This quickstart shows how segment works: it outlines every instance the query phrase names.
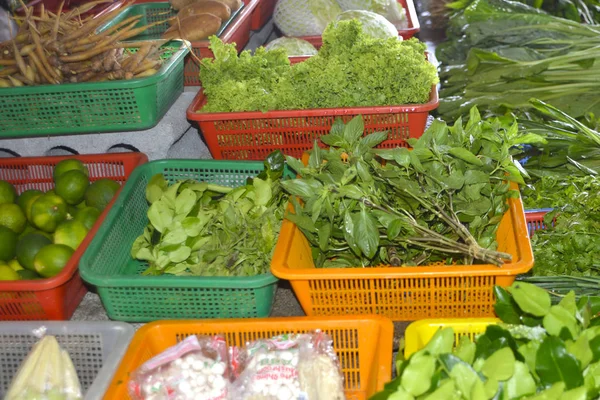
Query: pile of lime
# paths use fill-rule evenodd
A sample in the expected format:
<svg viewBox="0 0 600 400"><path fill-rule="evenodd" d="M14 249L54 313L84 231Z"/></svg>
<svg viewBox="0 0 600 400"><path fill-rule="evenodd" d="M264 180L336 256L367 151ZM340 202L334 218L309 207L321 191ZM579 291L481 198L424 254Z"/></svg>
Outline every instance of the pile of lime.
<svg viewBox="0 0 600 400"><path fill-rule="evenodd" d="M57 164L53 171L54 189L45 193L35 189L26 190L19 195L11 183L0 180L0 280L26 280L48 278L55 276L60 273L92 227L102 211L110 201L121 185L111 179L101 179L90 183L88 168L78 159L65 159Z"/></svg>

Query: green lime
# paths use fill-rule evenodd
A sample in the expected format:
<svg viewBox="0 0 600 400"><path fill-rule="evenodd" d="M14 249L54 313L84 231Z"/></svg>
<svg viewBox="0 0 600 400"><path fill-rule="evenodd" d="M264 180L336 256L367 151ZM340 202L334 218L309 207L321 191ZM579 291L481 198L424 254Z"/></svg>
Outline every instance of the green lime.
<svg viewBox="0 0 600 400"><path fill-rule="evenodd" d="M78 170L71 170L64 173L57 178L55 188L56 194L63 198L68 204L73 205L80 203L84 200L84 196L89 185L88 177L82 172Z"/></svg>
<svg viewBox="0 0 600 400"><path fill-rule="evenodd" d="M0 260L4 261L8 261L15 257L15 250L18 239L18 237L16 233L10 229L0 225Z"/></svg>
<svg viewBox="0 0 600 400"><path fill-rule="evenodd" d="M15 189L13 185L3 180L0 180L0 204L10 203L14 203L17 197L17 194Z"/></svg>
<svg viewBox="0 0 600 400"><path fill-rule="evenodd" d="M100 179L100 180L93 182L88 188L85 195L86 206L94 207L102 211L108 204L121 186L115 181L108 179Z"/></svg>
<svg viewBox="0 0 600 400"><path fill-rule="evenodd" d="M16 202L22 210L29 221L30 217L31 206L36 199L43 194L43 192L35 189L31 189L24 192L19 196Z"/></svg>
<svg viewBox="0 0 600 400"><path fill-rule="evenodd" d="M7 262L8 266L10 266L13 270L19 272L17 271L24 270L24 269L20 264L17 259L13 259Z"/></svg>
<svg viewBox="0 0 600 400"><path fill-rule="evenodd" d="M87 176L89 176L89 172L87 167L80 161L76 159L66 159L59 162L55 167L53 173L53 178L56 183L57 178L63 174L69 171L73 170L77 170L83 173Z"/></svg>
<svg viewBox="0 0 600 400"><path fill-rule="evenodd" d="M24 231L27 224L27 220L23 212L20 207L16 204L10 204L0 204L0 225L4 226L12 230L16 233L19 234Z"/></svg>
<svg viewBox="0 0 600 400"><path fill-rule="evenodd" d="M54 232L59 223L65 220L67 215L67 204L61 197L55 194L50 194L46 193L40 197L33 203L31 213L33 225L46 232Z"/></svg>
<svg viewBox="0 0 600 400"><path fill-rule="evenodd" d="M34 259L34 266L37 273L46 278L53 277L60 273L66 265L75 251L71 248L62 244L51 244L42 248L36 255Z"/></svg>
<svg viewBox="0 0 600 400"><path fill-rule="evenodd" d="M54 244L60 244L67 245L75 251L87 234L88 230L83 223L77 220L71 220L63 222L59 225L54 233Z"/></svg>
<svg viewBox="0 0 600 400"><path fill-rule="evenodd" d="M34 264L34 259L37 253L45 246L52 244L52 241L47 237L39 233L29 233L18 241L16 248L16 257L21 266L26 269L31 271L35 271Z"/></svg>
<svg viewBox="0 0 600 400"><path fill-rule="evenodd" d="M21 270L17 271L18 276L19 275L21 280L33 280L42 279L42 277L36 272L28 270Z"/></svg>
<svg viewBox="0 0 600 400"><path fill-rule="evenodd" d="M97 208L93 207L86 207L79 210L74 214L74 219L79 221L83 223L83 224L88 230L92 228L101 213Z"/></svg>
<svg viewBox="0 0 600 400"><path fill-rule="evenodd" d="M7 265L3 264L5 265L0 265L0 281L10 281L19 280L20 278L19 274Z"/></svg>

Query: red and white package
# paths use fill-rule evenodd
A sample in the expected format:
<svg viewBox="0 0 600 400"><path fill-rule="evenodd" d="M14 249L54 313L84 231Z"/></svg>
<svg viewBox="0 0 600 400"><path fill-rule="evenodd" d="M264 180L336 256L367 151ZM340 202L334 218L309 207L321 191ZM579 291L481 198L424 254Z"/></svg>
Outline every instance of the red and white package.
<svg viewBox="0 0 600 400"><path fill-rule="evenodd" d="M130 396L137 400L193 400L197 399L210 400L227 400L230 388L230 372L227 347L224 337L218 335L213 337L205 336L190 336L181 342L147 361L134 372L128 386Z"/></svg>
<svg viewBox="0 0 600 400"><path fill-rule="evenodd" d="M232 386L230 399L244 400L344 400L343 382L336 356L331 344L330 338L322 332L317 332L312 334L292 334L282 335L269 339L258 340L247 344L246 349L233 349L232 354L233 373L236 378Z"/></svg>

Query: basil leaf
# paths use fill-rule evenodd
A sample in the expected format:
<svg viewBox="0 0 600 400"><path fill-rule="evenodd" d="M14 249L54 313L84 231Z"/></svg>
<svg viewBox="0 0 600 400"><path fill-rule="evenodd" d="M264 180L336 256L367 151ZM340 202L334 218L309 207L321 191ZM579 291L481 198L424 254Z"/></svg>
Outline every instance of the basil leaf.
<svg viewBox="0 0 600 400"><path fill-rule="evenodd" d="M483 162L477 157L467 149L459 147L454 147L447 152L451 155L468 163L479 166L483 166Z"/></svg>
<svg viewBox="0 0 600 400"><path fill-rule="evenodd" d="M356 141L363 135L364 131L364 122L362 116L357 115L348 122L344 128L343 133L343 137L348 143L352 143Z"/></svg>
<svg viewBox="0 0 600 400"><path fill-rule="evenodd" d="M354 214L354 240L364 255L368 258L373 258L376 254L379 243L379 232L376 225L377 223L373 216L363 207L358 214Z"/></svg>

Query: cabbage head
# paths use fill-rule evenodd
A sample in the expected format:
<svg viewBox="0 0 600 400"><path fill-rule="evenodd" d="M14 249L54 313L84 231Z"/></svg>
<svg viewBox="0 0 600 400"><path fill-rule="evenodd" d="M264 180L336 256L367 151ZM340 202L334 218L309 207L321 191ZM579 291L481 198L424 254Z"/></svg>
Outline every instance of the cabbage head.
<svg viewBox="0 0 600 400"><path fill-rule="evenodd" d="M362 10L374 12L384 17L393 24L398 29L406 29L408 26L408 22L405 11L401 4L396 0L337 0L340 6L343 11L356 10Z"/></svg>
<svg viewBox="0 0 600 400"><path fill-rule="evenodd" d="M265 47L266 50L270 50L280 48L286 49L288 56L309 56L316 55L318 51L310 42L297 38L281 37L268 43Z"/></svg>
<svg viewBox="0 0 600 400"><path fill-rule="evenodd" d="M317 36L322 34L325 28L342 10L336 0L279 0L276 5L273 15L273 21L285 36Z"/></svg>
<svg viewBox="0 0 600 400"><path fill-rule="evenodd" d="M362 32L374 38L382 39L393 38L398 38L398 30L394 25L381 15L369 11L359 10L353 10L349 11L345 11L337 16L336 21L356 19L362 24Z"/></svg>

